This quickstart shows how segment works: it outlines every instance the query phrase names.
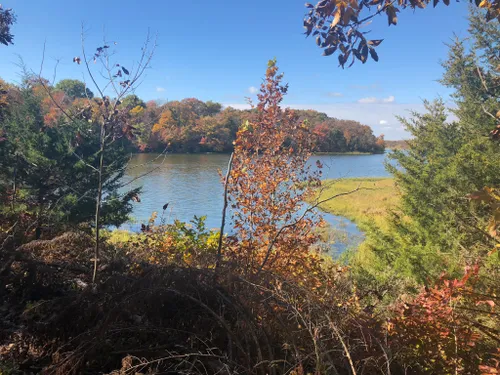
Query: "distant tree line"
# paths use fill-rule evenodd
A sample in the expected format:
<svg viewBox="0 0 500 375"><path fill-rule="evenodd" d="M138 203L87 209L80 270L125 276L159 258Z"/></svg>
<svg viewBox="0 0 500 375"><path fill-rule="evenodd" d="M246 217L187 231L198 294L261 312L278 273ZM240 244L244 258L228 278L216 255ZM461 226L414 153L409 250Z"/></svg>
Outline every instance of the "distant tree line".
<svg viewBox="0 0 500 375"><path fill-rule="evenodd" d="M204 102L195 98L191 98L163 103L156 101L145 102L133 93L122 100L120 108L128 112L128 124L134 136L132 140L132 151L143 152L159 152L167 149L172 152L231 152L240 125L250 117L252 110L238 110L231 107L223 108L222 104L211 101ZM307 125L311 137L316 138L316 152L355 152L382 153L385 146L383 136L376 137L369 126L363 125L355 121L335 119L314 110L297 110L296 112ZM83 82L71 79L65 79L52 86L47 82L55 102L43 90L39 90L42 97L42 109L45 126L50 127L56 126L62 108L75 108L82 99L92 99L94 94ZM14 86L10 86L10 90L19 90Z"/></svg>
<svg viewBox="0 0 500 375"><path fill-rule="evenodd" d="M408 140L385 140L385 145L387 149L396 150L405 150L409 148L407 141Z"/></svg>
<svg viewBox="0 0 500 375"><path fill-rule="evenodd" d="M252 110L238 110L231 107L222 108L222 104L210 101L204 102L194 98L189 98L160 105L156 102L143 103L138 97L130 97L122 104L127 106L136 118L135 126L138 135L136 144L138 149L142 151L159 151L168 145L170 150L177 152L228 152L232 151L237 132L241 124L250 117ZM316 152L363 152L378 153L383 152L385 147L383 137L376 137L370 127L354 121L331 118L325 114L312 110L297 110L296 113L304 120L310 132L311 137L316 138Z"/></svg>

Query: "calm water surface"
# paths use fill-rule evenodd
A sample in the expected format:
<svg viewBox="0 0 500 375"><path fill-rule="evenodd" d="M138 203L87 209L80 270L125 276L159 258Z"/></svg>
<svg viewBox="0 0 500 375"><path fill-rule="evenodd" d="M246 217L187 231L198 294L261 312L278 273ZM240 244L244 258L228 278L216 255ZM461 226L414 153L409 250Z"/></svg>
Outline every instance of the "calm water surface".
<svg viewBox="0 0 500 375"><path fill-rule="evenodd" d="M141 203L134 203L133 222L125 225L125 229L138 230L141 223L147 222L152 213L156 211L161 214L163 204L170 203L164 217L168 223L176 219L183 221L191 221L194 215L201 216L207 216L206 223L208 228L218 228L220 224L221 214L223 203L223 190L218 171L225 173L230 155L220 154L170 154L165 156L156 154L136 154L131 161L125 177L125 181L131 181L146 173L149 174L132 182L129 186L136 187L142 186ZM313 156L310 161L313 166L318 159L323 163L323 178L368 177L382 177L389 176L383 165L386 156L380 155L321 155ZM357 242L363 237L354 224L346 219L325 213L325 219L341 233L345 232L348 242ZM344 243L334 245L339 251L346 247Z"/></svg>

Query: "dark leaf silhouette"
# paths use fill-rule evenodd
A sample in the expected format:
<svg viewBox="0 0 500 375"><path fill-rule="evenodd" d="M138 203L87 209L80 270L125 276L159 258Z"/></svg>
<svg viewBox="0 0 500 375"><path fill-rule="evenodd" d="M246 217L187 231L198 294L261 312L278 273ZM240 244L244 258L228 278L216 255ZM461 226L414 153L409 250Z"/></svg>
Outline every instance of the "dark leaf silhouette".
<svg viewBox="0 0 500 375"><path fill-rule="evenodd" d="M378 55L375 50L376 49L369 49L369 52L373 60L377 61L379 60Z"/></svg>
<svg viewBox="0 0 500 375"><path fill-rule="evenodd" d="M368 41L368 45L375 47L379 46L382 43L383 39L378 39L380 40L372 40Z"/></svg>
<svg viewBox="0 0 500 375"><path fill-rule="evenodd" d="M329 47L331 48L326 48L323 53L324 56L329 56L331 55L336 51L337 47Z"/></svg>

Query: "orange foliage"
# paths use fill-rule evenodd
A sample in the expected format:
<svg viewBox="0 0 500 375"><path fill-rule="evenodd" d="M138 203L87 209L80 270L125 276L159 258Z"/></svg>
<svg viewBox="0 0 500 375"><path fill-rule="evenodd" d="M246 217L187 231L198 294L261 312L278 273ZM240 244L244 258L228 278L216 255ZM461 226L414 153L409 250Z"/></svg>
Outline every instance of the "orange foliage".
<svg viewBox="0 0 500 375"><path fill-rule="evenodd" d="M500 321L495 310L498 300L498 284L487 288L480 282L479 273L479 266L466 268L464 276L460 279L449 279L443 276L436 286L424 289L411 302L401 304L397 309L395 318L388 325L388 330L392 338L394 347L404 348L403 354L416 361L413 365L422 369L426 373L442 373L469 374L476 373L480 369L482 374L489 374L483 371L489 367L491 357L485 348L491 345L491 341L500 344Z"/></svg>
<svg viewBox="0 0 500 375"><path fill-rule="evenodd" d="M157 123L155 123L152 129L152 133L158 135L162 141L168 144L172 139L177 132L177 123L173 117L172 113L169 109L165 109L162 113Z"/></svg>
<svg viewBox="0 0 500 375"><path fill-rule="evenodd" d="M60 91L56 91L51 93L51 97L47 94L42 100L42 108L44 115L44 119L45 125L49 126L56 126L57 122L63 113L61 109L68 108L70 103L64 92Z"/></svg>
<svg viewBox="0 0 500 375"><path fill-rule="evenodd" d="M310 246L319 239L312 229L321 221L311 212L301 212L303 197L309 192L308 184L319 183L319 174L311 174L306 164L313 146L311 134L303 122L299 121L298 116L290 109L281 109L280 104L288 87L281 84L282 78L274 61L270 63L258 99L255 116L243 124L237 134L235 145L233 167L229 183L229 202L233 209L233 219L237 242L233 247L230 257L249 275L264 270L278 270L283 274L298 275L312 258L308 258Z"/></svg>

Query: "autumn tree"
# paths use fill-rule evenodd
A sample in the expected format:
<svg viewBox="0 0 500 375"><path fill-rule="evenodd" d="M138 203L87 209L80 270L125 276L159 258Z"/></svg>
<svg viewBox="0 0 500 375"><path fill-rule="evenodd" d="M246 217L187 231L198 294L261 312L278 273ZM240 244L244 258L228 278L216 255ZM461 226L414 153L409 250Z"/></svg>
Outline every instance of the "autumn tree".
<svg viewBox="0 0 500 375"><path fill-rule="evenodd" d="M202 146L201 150L205 150L221 152L229 152L233 150L233 142L236 138L236 134L241 123L245 117L244 113L235 110L231 108L227 108L223 111L211 116L209 115L200 118L196 124L196 132L201 136L200 145Z"/></svg>
<svg viewBox="0 0 500 375"><path fill-rule="evenodd" d="M304 197L308 193L310 184L319 183L318 175L311 173L306 164L313 146L309 130L293 110L280 108L281 102L287 91L287 85L282 84L283 75L278 73L277 61L270 61L258 98L259 102L255 108L255 114L239 128L235 143L233 167L228 184L229 203L232 208L234 226L238 241L233 254L238 260L238 264L247 272L251 274L277 267L283 269L298 269L301 265L301 259L309 251L309 246L318 239L312 229L320 220L309 210L302 211Z"/></svg>
<svg viewBox="0 0 500 375"><path fill-rule="evenodd" d="M177 122L174 118L172 111L169 109L164 109L159 117L157 121L152 128L152 133L157 137L164 143L168 145L169 144L177 139L176 137L178 132Z"/></svg>

